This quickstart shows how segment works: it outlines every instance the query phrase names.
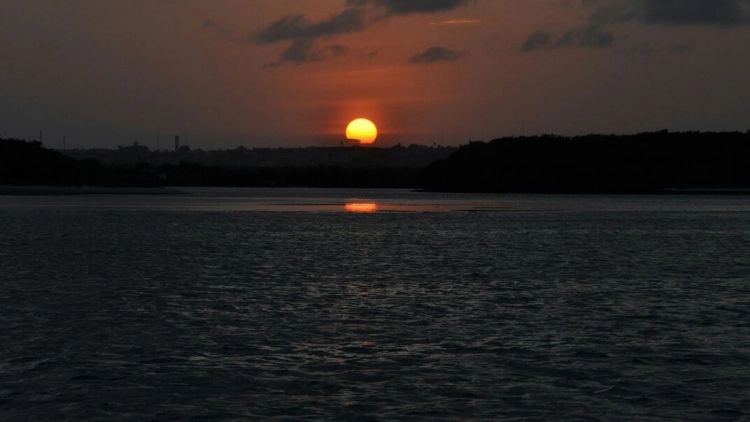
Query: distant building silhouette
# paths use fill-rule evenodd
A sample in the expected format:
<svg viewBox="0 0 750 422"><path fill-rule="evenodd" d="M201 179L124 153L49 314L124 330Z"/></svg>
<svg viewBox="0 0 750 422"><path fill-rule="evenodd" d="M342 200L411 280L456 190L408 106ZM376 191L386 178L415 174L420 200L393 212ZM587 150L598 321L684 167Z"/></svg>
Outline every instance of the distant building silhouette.
<svg viewBox="0 0 750 422"><path fill-rule="evenodd" d="M179 135L176 135L175 138L175 152L178 152L180 149L180 142Z"/></svg>

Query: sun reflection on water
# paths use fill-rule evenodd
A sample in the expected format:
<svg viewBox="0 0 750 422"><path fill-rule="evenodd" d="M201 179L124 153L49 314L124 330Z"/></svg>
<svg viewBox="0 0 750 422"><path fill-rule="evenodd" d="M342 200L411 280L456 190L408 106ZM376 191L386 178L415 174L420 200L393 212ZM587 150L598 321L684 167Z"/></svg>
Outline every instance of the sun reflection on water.
<svg viewBox="0 0 750 422"><path fill-rule="evenodd" d="M378 205L375 203L347 203L345 206L346 211L350 212L359 213L370 213L378 211Z"/></svg>

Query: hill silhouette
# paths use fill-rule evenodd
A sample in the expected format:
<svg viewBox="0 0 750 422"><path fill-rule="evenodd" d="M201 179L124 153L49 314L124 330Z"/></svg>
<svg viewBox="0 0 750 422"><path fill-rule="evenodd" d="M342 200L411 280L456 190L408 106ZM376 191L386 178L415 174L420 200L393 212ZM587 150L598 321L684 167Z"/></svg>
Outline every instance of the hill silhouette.
<svg viewBox="0 0 750 422"><path fill-rule="evenodd" d="M571 137L548 135L533 137L516 137L497 139L488 143L473 142L460 148L446 159L437 161L427 167L421 175L421 186L429 191L479 192L599 193L653 193L672 188L697 189L750 188L750 133L729 132L717 133L684 132L677 133L663 131L624 136L610 135L594 135Z"/></svg>

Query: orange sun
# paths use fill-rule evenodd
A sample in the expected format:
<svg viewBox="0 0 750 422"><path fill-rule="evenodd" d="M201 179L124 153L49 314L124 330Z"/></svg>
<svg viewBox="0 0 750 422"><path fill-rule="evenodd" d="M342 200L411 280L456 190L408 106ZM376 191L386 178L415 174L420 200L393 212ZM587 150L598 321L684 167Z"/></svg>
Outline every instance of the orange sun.
<svg viewBox="0 0 750 422"><path fill-rule="evenodd" d="M372 144L376 139L378 134L376 126L369 120L360 118L353 121L349 124L346 130L346 138L352 140L358 140L362 144Z"/></svg>

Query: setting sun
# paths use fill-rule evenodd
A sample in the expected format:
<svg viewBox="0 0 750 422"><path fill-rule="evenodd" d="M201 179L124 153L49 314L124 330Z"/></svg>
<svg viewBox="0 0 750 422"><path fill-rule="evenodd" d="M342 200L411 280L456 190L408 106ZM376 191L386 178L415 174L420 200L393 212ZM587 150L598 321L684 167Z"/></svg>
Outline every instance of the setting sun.
<svg viewBox="0 0 750 422"><path fill-rule="evenodd" d="M376 126L369 120L360 118L353 121L349 124L346 130L346 138L352 140L357 140L362 144L372 144L376 139L378 134Z"/></svg>

